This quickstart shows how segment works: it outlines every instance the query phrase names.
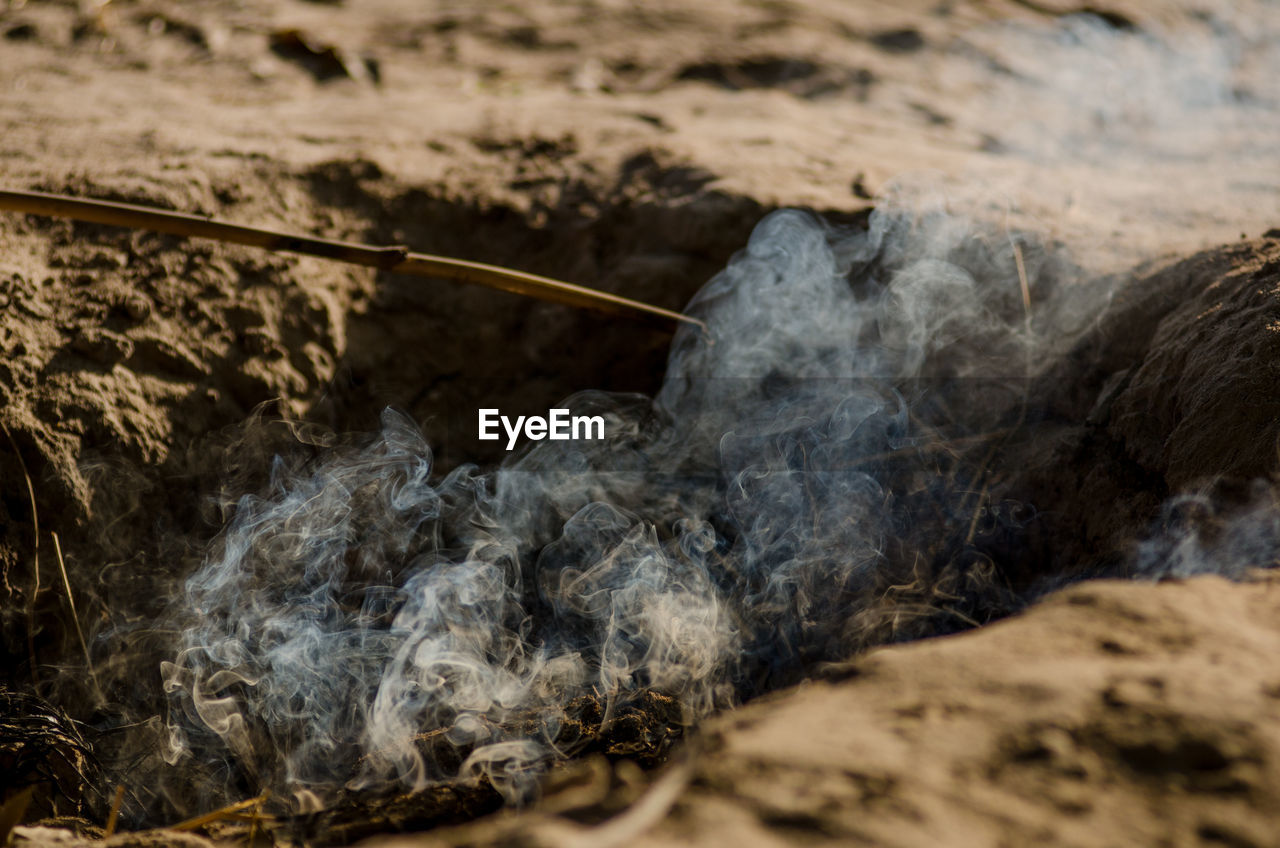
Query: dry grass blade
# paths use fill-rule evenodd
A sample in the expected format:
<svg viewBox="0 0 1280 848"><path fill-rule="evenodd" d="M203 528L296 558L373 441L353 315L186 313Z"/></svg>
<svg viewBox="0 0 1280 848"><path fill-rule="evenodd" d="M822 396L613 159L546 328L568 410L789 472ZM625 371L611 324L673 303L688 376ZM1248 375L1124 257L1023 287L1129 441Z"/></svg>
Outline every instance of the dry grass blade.
<svg viewBox="0 0 1280 848"><path fill-rule="evenodd" d="M114 834L116 829L119 813L123 802L125 791L125 785L121 784L117 786L106 824L104 830L104 838L108 838Z"/></svg>
<svg viewBox="0 0 1280 848"><path fill-rule="evenodd" d="M96 691L98 687L97 680L87 643L80 622L69 577L62 554L59 538L56 532L50 532L52 538L70 613L91 680Z"/></svg>
<svg viewBox="0 0 1280 848"><path fill-rule="evenodd" d="M1013 246L1013 253L1020 286L1027 329L1030 330L1031 316L1031 298L1029 284L1022 252L1020 245L1015 242Z"/></svg>
<svg viewBox="0 0 1280 848"><path fill-rule="evenodd" d="M34 644L36 599L40 590L39 543L40 536L38 512L33 483L20 450L7 425L0 421L0 426L15 454L24 478L31 508L34 538L33 553L33 585L26 609L27 625L27 638L30 667L33 684L38 690L38 680L36 674L37 667Z"/></svg>
<svg viewBox="0 0 1280 848"><path fill-rule="evenodd" d="M455 280L612 315L641 320L673 330L685 324L707 330L704 323L683 314L583 286L487 264L411 252L404 247L375 247L231 224L204 217L115 202L90 200L39 192L0 190L0 209L38 215L67 218L101 224L151 230L186 237L197 237L273 250L311 255L401 274Z"/></svg>
<svg viewBox="0 0 1280 848"><path fill-rule="evenodd" d="M0 685L0 751L4 751L7 764L5 771L0 771L0 776L9 786L46 784L58 787L63 795L77 794L80 788L92 790L98 785L98 770L91 747L81 734L74 721L61 710L35 694L7 689Z"/></svg>
<svg viewBox="0 0 1280 848"><path fill-rule="evenodd" d="M244 820L240 815L247 810L258 810L270 797L270 792L264 792L257 797L238 802L179 823L170 827L171 830L186 831L195 830L216 822L226 820Z"/></svg>
<svg viewBox="0 0 1280 848"><path fill-rule="evenodd" d="M980 464L974 480L983 482L981 489L977 494L966 538L966 544L971 544L975 537L979 521L989 490L989 484L985 481L989 464L1003 440L994 443ZM1032 318L1030 288L1021 246L1015 241L1012 246L1024 310L1025 330L1030 338L1032 328L1031 324ZM1013 426L1004 432L1013 433L1021 428L1026 419L1028 401L1024 390L1017 420ZM1027 368L1027 377L1030 378L1030 354L1028 351Z"/></svg>
<svg viewBox="0 0 1280 848"><path fill-rule="evenodd" d="M965 539L966 544L972 544L975 537L979 520L982 514L982 508L988 496L989 486L984 484L978 496Z"/></svg>

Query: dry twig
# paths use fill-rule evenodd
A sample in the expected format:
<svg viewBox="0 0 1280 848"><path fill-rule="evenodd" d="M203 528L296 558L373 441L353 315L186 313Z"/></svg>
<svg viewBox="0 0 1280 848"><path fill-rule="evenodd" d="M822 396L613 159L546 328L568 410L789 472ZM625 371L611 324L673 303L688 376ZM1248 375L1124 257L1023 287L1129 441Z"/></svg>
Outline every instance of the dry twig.
<svg viewBox="0 0 1280 848"><path fill-rule="evenodd" d="M608 293L536 275L490 265L412 252L404 247L372 247L327 239L287 234L265 229L236 225L201 216L165 211L129 204L83 199L39 192L0 190L0 209L38 215L67 218L101 224L151 230L186 237L198 237L280 251L311 255L375 268L392 273L455 280L603 313L642 320L673 330L684 324L706 329L702 321L682 314Z"/></svg>
<svg viewBox="0 0 1280 848"><path fill-rule="evenodd" d="M1013 246L1014 259L1019 280L1024 310L1025 323L1029 332L1031 326L1031 300L1029 284L1022 252L1020 245L1015 242Z"/></svg>
<svg viewBox="0 0 1280 848"><path fill-rule="evenodd" d="M125 788L123 784L117 786L106 824L104 830L104 838L108 838L114 834L117 826L119 812L124 798Z"/></svg>
<svg viewBox="0 0 1280 848"><path fill-rule="evenodd" d="M170 827L171 830L186 831L195 830L216 822L224 820L231 820L244 821L243 813L248 810L258 811L270 796L269 791L264 791L260 796L235 803L219 809L184 821Z"/></svg>

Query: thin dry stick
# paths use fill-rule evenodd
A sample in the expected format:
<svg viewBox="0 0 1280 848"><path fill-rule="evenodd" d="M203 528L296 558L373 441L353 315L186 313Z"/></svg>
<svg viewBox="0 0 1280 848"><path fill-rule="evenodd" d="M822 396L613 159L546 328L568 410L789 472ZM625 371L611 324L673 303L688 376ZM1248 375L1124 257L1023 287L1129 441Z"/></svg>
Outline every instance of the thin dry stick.
<svg viewBox="0 0 1280 848"><path fill-rule="evenodd" d="M188 831L198 829L212 823L226 819L238 819L241 812L250 809L259 809L270 797L269 791L265 791L260 795L184 821L170 827L171 830Z"/></svg>
<svg viewBox="0 0 1280 848"><path fill-rule="evenodd" d="M28 493L31 509L34 535L33 558L33 586L26 610L27 618L27 637L30 667L33 685L38 688L38 682L36 670L37 666L34 643L35 621L35 605L40 588L39 543L40 536L38 514L33 483L20 450L5 422L0 421L0 426L13 450L23 474Z"/></svg>
<svg viewBox="0 0 1280 848"><path fill-rule="evenodd" d="M71 585L61 550L59 538L55 531L50 531L66 595L68 606L85 660L89 675L95 687L99 692L97 680L90 654L80 623Z"/></svg>
<svg viewBox="0 0 1280 848"><path fill-rule="evenodd" d="M978 496L965 540L967 544L971 544L976 534L979 519L982 512L982 505L988 495L989 485L985 483ZM985 474L985 462L982 474Z"/></svg>
<svg viewBox="0 0 1280 848"><path fill-rule="evenodd" d="M104 838L108 838L114 834L117 825L119 812L122 805L125 792L125 788L123 784L119 784L116 789L113 801L104 830Z"/></svg>
<svg viewBox="0 0 1280 848"><path fill-rule="evenodd" d="M686 315L597 290L515 270L479 263L411 252L406 247L374 247L333 240L287 234L265 229L231 224L200 216L160 210L129 204L83 199L39 192L0 190L0 209L38 215L67 218L101 224L151 230L186 237L198 237L280 251L311 255L401 274L454 280L604 313L642 320L673 330L684 324L706 330L706 324Z"/></svg>
<svg viewBox="0 0 1280 848"><path fill-rule="evenodd" d="M246 840L246 845L253 846L259 826L261 805L255 805L252 809L252 816L248 836Z"/></svg>
<svg viewBox="0 0 1280 848"><path fill-rule="evenodd" d="M1031 296L1021 246L1015 241L1013 247L1014 258L1020 285L1026 325L1028 332L1031 327Z"/></svg>

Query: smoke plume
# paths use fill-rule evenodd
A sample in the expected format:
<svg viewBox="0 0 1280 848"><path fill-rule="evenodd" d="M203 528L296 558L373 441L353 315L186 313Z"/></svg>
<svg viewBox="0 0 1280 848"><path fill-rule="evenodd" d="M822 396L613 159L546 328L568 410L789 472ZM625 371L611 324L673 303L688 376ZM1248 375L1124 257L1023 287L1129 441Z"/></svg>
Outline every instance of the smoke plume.
<svg viewBox="0 0 1280 848"><path fill-rule="evenodd" d="M215 798L270 788L305 810L349 787L416 787L457 776L483 776L512 800L529 796L546 765L576 750L565 730L574 699L599 698L607 722L645 691L676 698L687 721L790 682L874 644L956 631L1017 610L1033 594L1005 582L1000 568L1036 517L1034 504L992 498L991 473L1045 415L1028 388L1105 310L1113 284L1083 270L1062 246L1001 222L987 207L960 213L947 193L916 179L884 193L865 231L841 231L802 211L780 211L762 220L747 245L687 307L710 331L682 330L672 345L665 381L655 398L583 392L562 402L573 414L604 416L606 440L531 443L495 470L464 465L441 478L413 421L389 409L379 432L358 443L276 457L266 489L243 497L173 613L179 644L163 667L169 751ZM1250 114L1266 96L1231 84L1243 62L1271 62L1275 55L1237 30L1213 29L1176 44L1081 17L1049 29L973 36L1011 66L1009 88L989 94L991 104L1029 84L1037 89L1036 107L1002 139L1030 161L1057 160L1088 168L1126 168L1150 160L1166 176L1196 150L1191 117ZM1135 572L1153 576L1232 571L1260 525L1275 539L1275 511L1268 505L1214 533L1165 533L1140 548ZM1030 49L1047 73L1018 68Z"/></svg>
<svg viewBox="0 0 1280 848"><path fill-rule="evenodd" d="M1022 301L1019 262L1046 323L1067 315L1048 292L1072 266L1037 245L1007 232L983 239L943 210L904 209L885 201L867 232L841 233L802 211L777 212L760 223L747 246L688 308L711 328L676 338L663 387L654 400L583 392L564 402L575 413L605 416L605 441L537 442L495 471L464 467L433 480L430 449L411 422L391 410L368 445L330 450L297 465L278 457L266 491L243 498L204 566L187 581L180 650L163 668L174 756L221 750L248 779L305 800L344 785L422 784L462 774L482 774L514 799L528 793L539 770L562 752L555 743L566 705L585 694L605 700L607 716L642 690L676 697L690 718L801 677L817 663L842 659L865 644L958 628L994 614L990 561L980 547L1026 518L1016 503L991 509L980 499L982 455L1023 418L1026 377L1046 353ZM424 753L421 737L438 731L457 752L444 763ZM897 592L888 621L881 614L887 593Z"/></svg>

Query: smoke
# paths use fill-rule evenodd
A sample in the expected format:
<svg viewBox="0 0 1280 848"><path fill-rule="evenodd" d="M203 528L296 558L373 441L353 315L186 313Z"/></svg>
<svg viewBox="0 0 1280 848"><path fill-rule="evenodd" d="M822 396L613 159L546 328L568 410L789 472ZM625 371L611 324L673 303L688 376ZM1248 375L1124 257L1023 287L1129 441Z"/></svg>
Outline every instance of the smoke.
<svg viewBox="0 0 1280 848"><path fill-rule="evenodd" d="M1188 10L1178 4L1146 9L1139 25L1125 25L1094 15L1071 15L1051 24L1000 22L975 28L959 36L937 73L939 88L957 108L952 114L957 132L979 138L991 156L978 157L947 182L951 192L1016 198L1029 228L1071 242L1081 262L1115 271L1162 252L1191 250L1223 243L1280 215L1280 163L1274 141L1280 134L1280 18L1272 2L1207 2Z"/></svg>
<svg viewBox="0 0 1280 848"><path fill-rule="evenodd" d="M576 415L603 415L605 440L532 443L494 470L463 466L442 477L433 473L431 450L411 420L391 410L366 441L276 457L265 489L242 498L172 614L179 643L163 667L169 754L211 800L270 788L302 809L329 801L345 788L419 787L460 775L484 777L513 801L529 796L548 763L575 752L570 706L584 697L602 702L606 724L645 691L674 697L689 720L790 682L871 645L964 629L1016 610L1031 596L1004 581L1000 563L1017 556L1035 505L995 498L1000 460L1031 437L1044 410L1028 389L1098 319L1113 291L1110 283L1082 270L1062 246L1013 227L1010 206L964 203L917 179L883 194L865 231L843 231L799 210L773 213L759 224L747 245L688 307L710 330L683 329L674 341L663 385L654 398L581 392L560 404ZM1156 37L1073 18L1052 31L1019 32L999 43L1011 66L1035 48L1037 74L1014 68L1011 85L1035 84L1048 105L1005 134L1020 156L1114 166L1115 145L1156 152L1174 164L1190 155L1187 111L1256 108L1231 82L1249 46L1216 36L1187 63ZM1139 549L1134 572L1153 576L1236 572L1261 540L1276 538L1274 505L1191 533L1179 531L1173 503L1171 528ZM1062 112L1063 91L1084 97L1075 111Z"/></svg>
<svg viewBox="0 0 1280 848"><path fill-rule="evenodd" d="M1246 504L1224 507L1221 499L1199 492L1184 493L1172 498L1164 505L1156 529L1138 545L1133 564L1134 576L1150 578L1186 578L1204 574L1214 574L1241 580L1255 569L1276 567L1280 562L1280 493L1269 481L1256 480L1248 487Z"/></svg>
<svg viewBox="0 0 1280 848"><path fill-rule="evenodd" d="M177 656L161 670L171 699L170 742L173 757L227 759L236 778L305 799L326 798L342 786L422 785L458 775L483 775L512 799L526 796L545 763L566 753L557 737L573 699L591 695L606 702L605 721L642 690L676 697L689 719L801 677L817 663L837 660L870 643L960 628L1000 612L982 545L1025 519L1014 504L993 509L978 496L984 471L978 458L1021 417L1028 369L1047 354L1020 294L1019 261L1046 324L1070 317L1051 293L1073 266L1020 234L976 234L942 208L905 208L885 200L867 232L839 232L804 212L780 211L762 221L745 248L688 308L707 322L709 334L683 330L673 345L666 380L655 399L584 392L564 402L572 412L605 417L605 441L538 442L494 471L463 467L436 481L431 474L431 451L410 420L388 410L380 433L363 446L335 447L303 460L276 459L266 491L243 498L204 565L187 581Z"/></svg>

